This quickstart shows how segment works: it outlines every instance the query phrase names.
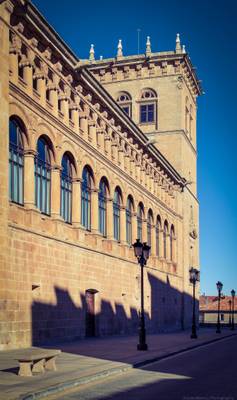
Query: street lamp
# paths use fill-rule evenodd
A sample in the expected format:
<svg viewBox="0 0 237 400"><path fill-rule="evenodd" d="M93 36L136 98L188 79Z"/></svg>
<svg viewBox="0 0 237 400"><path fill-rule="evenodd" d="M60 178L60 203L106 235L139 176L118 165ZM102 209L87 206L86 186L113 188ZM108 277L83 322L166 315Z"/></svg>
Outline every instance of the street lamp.
<svg viewBox="0 0 237 400"><path fill-rule="evenodd" d="M149 257L150 247L145 243L142 244L139 239L136 239L136 242L133 244L135 256L137 259L141 267L141 308L139 326L139 342L137 346L137 350L147 350L148 348L146 341L145 319L144 316L144 287L143 272L143 268L146 264Z"/></svg>
<svg viewBox="0 0 237 400"><path fill-rule="evenodd" d="M219 280L216 284L218 292L218 309L217 326L216 333L221 333L220 324L220 305L221 293L223 286L223 285Z"/></svg>
<svg viewBox="0 0 237 400"><path fill-rule="evenodd" d="M231 330L234 330L235 329L234 324L234 308L235 294L235 290L233 290L231 291L232 301L232 319Z"/></svg>
<svg viewBox="0 0 237 400"><path fill-rule="evenodd" d="M230 300L228 301L229 305L229 326L231 329L232 325L232 318L230 317L232 317L231 313L232 309L232 301Z"/></svg>
<svg viewBox="0 0 237 400"><path fill-rule="evenodd" d="M192 325L192 329L191 338L197 338L196 327L196 313L195 296L195 292L196 282L200 280L200 271L192 267L191 267L189 271L190 277L190 283L194 284L193 285L193 308Z"/></svg>

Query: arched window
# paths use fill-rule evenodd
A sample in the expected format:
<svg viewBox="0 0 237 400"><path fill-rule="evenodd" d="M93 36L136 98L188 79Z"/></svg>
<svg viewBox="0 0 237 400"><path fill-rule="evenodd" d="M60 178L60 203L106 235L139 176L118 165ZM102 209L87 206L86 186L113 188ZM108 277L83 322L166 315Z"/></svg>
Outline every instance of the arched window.
<svg viewBox="0 0 237 400"><path fill-rule="evenodd" d="M41 212L45 214L50 215L50 209L51 187L51 175L50 154L49 145L44 137L40 137L37 142L37 154L35 157L35 205Z"/></svg>
<svg viewBox="0 0 237 400"><path fill-rule="evenodd" d="M174 242L175 232L173 224L171 227L170 234L170 257L171 261L174 261Z"/></svg>
<svg viewBox="0 0 237 400"><path fill-rule="evenodd" d="M99 231L105 238L107 234L107 197L108 187L106 181L103 179L101 179L99 186L98 200L99 206Z"/></svg>
<svg viewBox="0 0 237 400"><path fill-rule="evenodd" d="M153 90L149 89L144 89L142 92L141 96L140 115L140 123L155 123L156 115L156 106L155 108L156 102L156 94Z"/></svg>
<svg viewBox="0 0 237 400"><path fill-rule="evenodd" d="M61 179L61 215L65 222L70 223L72 222L72 162L70 157L66 152L63 156L61 166L62 164Z"/></svg>
<svg viewBox="0 0 237 400"><path fill-rule="evenodd" d="M131 118L131 96L126 92L120 92L117 97L117 102L126 114L128 114Z"/></svg>
<svg viewBox="0 0 237 400"><path fill-rule="evenodd" d="M142 243L142 229L143 213L143 206L140 202L138 206L137 219L137 239L139 239Z"/></svg>
<svg viewBox="0 0 237 400"><path fill-rule="evenodd" d="M127 243L131 245L132 243L132 219L133 201L132 199L129 195L127 199L126 210L126 239Z"/></svg>
<svg viewBox="0 0 237 400"><path fill-rule="evenodd" d="M114 234L114 238L119 241L120 241L120 211L121 197L121 193L119 189L120 188L116 188L114 193L113 206L113 220Z"/></svg>
<svg viewBox="0 0 237 400"><path fill-rule="evenodd" d="M156 229L156 256L160 257L160 237L161 223L160 216L157 216L155 231Z"/></svg>
<svg viewBox="0 0 237 400"><path fill-rule="evenodd" d="M152 229L153 215L151 210L148 211L147 224L147 243L150 247L152 243L151 244Z"/></svg>
<svg viewBox="0 0 237 400"><path fill-rule="evenodd" d="M164 226L163 236L164 252L164 257L166 260L167 256L167 241L168 229L168 225L167 221L165 221Z"/></svg>
<svg viewBox="0 0 237 400"><path fill-rule="evenodd" d="M23 181L24 159L23 136L22 130L16 120L10 118L9 125L9 196L10 200L14 202L19 204L23 204Z"/></svg>
<svg viewBox="0 0 237 400"><path fill-rule="evenodd" d="M91 229L91 199L92 179L92 174L89 168L86 165L83 170L82 176L81 195L81 222L84 227L88 230L90 231Z"/></svg>

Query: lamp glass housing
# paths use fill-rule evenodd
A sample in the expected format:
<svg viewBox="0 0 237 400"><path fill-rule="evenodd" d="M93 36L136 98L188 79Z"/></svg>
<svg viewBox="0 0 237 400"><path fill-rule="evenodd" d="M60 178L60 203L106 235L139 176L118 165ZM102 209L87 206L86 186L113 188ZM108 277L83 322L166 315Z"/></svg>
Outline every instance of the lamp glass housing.
<svg viewBox="0 0 237 400"><path fill-rule="evenodd" d="M135 257L139 258L140 257L142 256L143 248L143 246L139 239L136 239L136 242L133 244Z"/></svg>
<svg viewBox="0 0 237 400"><path fill-rule="evenodd" d="M223 287L223 285L219 280L216 284L218 291L220 291L220 293Z"/></svg>
<svg viewBox="0 0 237 400"><path fill-rule="evenodd" d="M236 296L235 295L235 290L232 290L231 293L232 297Z"/></svg>
<svg viewBox="0 0 237 400"><path fill-rule="evenodd" d="M150 246L145 243L147 242L143 243L143 256L146 261L148 260L150 253Z"/></svg>

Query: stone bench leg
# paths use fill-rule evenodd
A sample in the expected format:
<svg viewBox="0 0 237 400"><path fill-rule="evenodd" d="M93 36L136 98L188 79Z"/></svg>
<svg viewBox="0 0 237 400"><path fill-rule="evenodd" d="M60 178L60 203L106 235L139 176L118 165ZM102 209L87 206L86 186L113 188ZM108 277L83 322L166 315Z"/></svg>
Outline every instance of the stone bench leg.
<svg viewBox="0 0 237 400"><path fill-rule="evenodd" d="M42 360L39 360L33 364L32 372L35 373L44 373L45 371L44 367L45 361L45 359L40 359Z"/></svg>
<svg viewBox="0 0 237 400"><path fill-rule="evenodd" d="M32 376L32 371L31 369L32 365L32 361L27 361L29 362L19 362L20 365L18 373L19 376Z"/></svg>
<svg viewBox="0 0 237 400"><path fill-rule="evenodd" d="M56 356L49 358L45 360L45 369L47 370L51 370L55 371L57 370L56 367L55 359L56 361Z"/></svg>

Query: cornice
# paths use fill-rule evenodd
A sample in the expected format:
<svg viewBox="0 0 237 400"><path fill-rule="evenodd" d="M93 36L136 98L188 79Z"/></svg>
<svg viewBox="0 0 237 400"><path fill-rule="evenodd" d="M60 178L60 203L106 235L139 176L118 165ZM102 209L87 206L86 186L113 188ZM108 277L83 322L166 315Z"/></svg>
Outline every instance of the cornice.
<svg viewBox="0 0 237 400"><path fill-rule="evenodd" d="M34 6L30 0L26 0L24 5L18 0L13 0L16 6L14 14L24 20L27 24L27 29L33 27L36 32L42 37L43 37L46 43L51 45L54 48L55 52L59 53L62 59L73 68L79 61L79 59L54 29L41 14L38 9Z"/></svg>

